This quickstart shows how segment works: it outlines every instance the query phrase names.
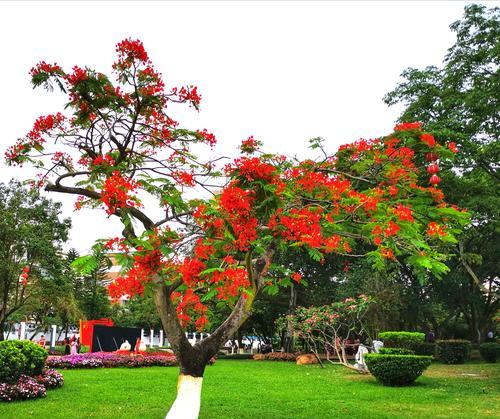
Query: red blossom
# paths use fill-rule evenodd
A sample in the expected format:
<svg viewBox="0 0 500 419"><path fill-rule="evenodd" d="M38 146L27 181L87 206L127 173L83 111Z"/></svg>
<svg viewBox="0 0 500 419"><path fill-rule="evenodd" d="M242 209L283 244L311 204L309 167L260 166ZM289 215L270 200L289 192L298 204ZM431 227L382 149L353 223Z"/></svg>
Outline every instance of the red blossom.
<svg viewBox="0 0 500 419"><path fill-rule="evenodd" d="M420 129L422 125L421 124L420 122L403 122L405 123L398 124L394 127L394 131L401 131L416 130Z"/></svg>
<svg viewBox="0 0 500 419"><path fill-rule="evenodd" d="M459 150L458 149L455 142L449 142L448 145L449 150L450 150L454 153L458 153Z"/></svg>
<svg viewBox="0 0 500 419"><path fill-rule="evenodd" d="M425 133L420 136L421 141L425 143L429 148L433 148L436 144L436 142L434 136L430 134L426 133Z"/></svg>
<svg viewBox="0 0 500 419"><path fill-rule="evenodd" d="M111 177L108 177L104 183L100 199L106 205L106 211L109 215L113 214L119 209L126 207L132 207L137 206L137 201L128 195L139 187L136 182L132 180L124 178L119 171L114 171Z"/></svg>

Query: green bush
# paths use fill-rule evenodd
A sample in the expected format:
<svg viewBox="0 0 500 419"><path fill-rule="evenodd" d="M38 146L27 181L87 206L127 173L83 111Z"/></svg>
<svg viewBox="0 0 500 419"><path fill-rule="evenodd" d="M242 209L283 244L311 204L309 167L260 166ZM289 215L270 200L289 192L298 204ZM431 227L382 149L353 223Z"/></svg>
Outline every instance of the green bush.
<svg viewBox="0 0 500 419"><path fill-rule="evenodd" d="M471 343L467 340L441 340L437 342L437 355L439 359L443 362L447 364L462 364L469 359L470 355Z"/></svg>
<svg viewBox="0 0 500 419"><path fill-rule="evenodd" d="M388 331L379 333L378 337L384 341L384 347L401 348L406 348L415 351L415 347L419 344L424 342L425 338L425 334L418 332L392 331Z"/></svg>
<svg viewBox="0 0 500 419"><path fill-rule="evenodd" d="M484 343L479 346L479 351L482 358L487 362L495 363L500 356L500 344L494 342L490 342L488 343Z"/></svg>
<svg viewBox="0 0 500 419"><path fill-rule="evenodd" d="M400 355L378 354L372 353L365 356L366 363L371 374L384 385L391 386L404 386L413 383L431 363L432 357L428 356L408 355Z"/></svg>
<svg viewBox="0 0 500 419"><path fill-rule="evenodd" d="M415 343L413 346L413 350L417 356L418 355L435 356L436 349L436 345L435 343L427 342L421 342L419 343Z"/></svg>
<svg viewBox="0 0 500 419"><path fill-rule="evenodd" d="M2 341L0 344L0 383L12 383L17 382L27 363L27 358L21 351L14 341Z"/></svg>
<svg viewBox="0 0 500 419"><path fill-rule="evenodd" d="M27 360L26 364L23 370L23 374L30 376L38 375L42 373L48 355L48 351L37 344L33 342L26 340L21 341L14 341L16 346L17 346L26 358Z"/></svg>
<svg viewBox="0 0 500 419"><path fill-rule="evenodd" d="M411 350L406 348L390 348L381 347L379 351L380 354L395 355L415 355L414 351Z"/></svg>

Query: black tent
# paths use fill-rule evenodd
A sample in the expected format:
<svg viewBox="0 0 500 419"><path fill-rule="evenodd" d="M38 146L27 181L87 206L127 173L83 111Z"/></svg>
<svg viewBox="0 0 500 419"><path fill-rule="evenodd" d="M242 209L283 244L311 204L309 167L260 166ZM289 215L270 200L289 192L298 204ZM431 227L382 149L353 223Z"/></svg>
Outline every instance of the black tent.
<svg viewBox="0 0 500 419"><path fill-rule="evenodd" d="M91 352L109 352L118 350L123 342L127 339L130 344L133 351L137 338L141 338L141 328L136 328L118 327L112 326L94 325L93 330Z"/></svg>

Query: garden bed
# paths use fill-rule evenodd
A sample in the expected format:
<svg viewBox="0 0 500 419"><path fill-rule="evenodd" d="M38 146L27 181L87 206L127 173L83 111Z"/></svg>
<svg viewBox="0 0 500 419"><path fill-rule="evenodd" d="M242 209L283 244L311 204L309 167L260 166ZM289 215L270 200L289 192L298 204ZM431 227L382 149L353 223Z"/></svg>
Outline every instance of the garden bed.
<svg viewBox="0 0 500 419"><path fill-rule="evenodd" d="M50 368L68 369L89 368L102 368L129 367L131 368L157 366L177 366L177 361L176 356L170 353L162 352L138 354L126 354L110 352L96 352L83 354L60 356L49 356L45 364Z"/></svg>

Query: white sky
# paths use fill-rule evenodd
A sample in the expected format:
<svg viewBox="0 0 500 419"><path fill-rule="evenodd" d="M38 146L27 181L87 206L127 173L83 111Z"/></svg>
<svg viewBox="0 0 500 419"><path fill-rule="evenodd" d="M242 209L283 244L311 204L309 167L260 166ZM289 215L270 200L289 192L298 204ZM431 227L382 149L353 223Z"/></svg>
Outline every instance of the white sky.
<svg viewBox="0 0 500 419"><path fill-rule="evenodd" d="M231 153L244 138L253 135L273 151L301 156L310 137L323 136L332 152L341 144L363 137L370 138L390 132L400 109L386 107L381 98L395 86L403 69L410 66L440 65L445 52L455 41L448 25L462 17L464 2L206 2L36 2L0 3L1 79L0 121L2 127L0 139L0 182L6 182L12 177L26 179L30 173L20 168L6 168L2 158L5 149L28 131L37 116L62 110L64 95L31 89L28 71L38 61L56 62L68 70L72 65L88 66L109 74L116 43L129 36L142 39L151 58L168 85L195 84L203 96L201 113L188 110L179 118L192 128L206 128L219 138L217 150L224 154ZM119 223L106 217L104 211L89 210L73 213L73 198L50 194L52 199L64 202L64 216L72 216L73 224L69 245L84 253L96 238L116 236L121 230Z"/></svg>

